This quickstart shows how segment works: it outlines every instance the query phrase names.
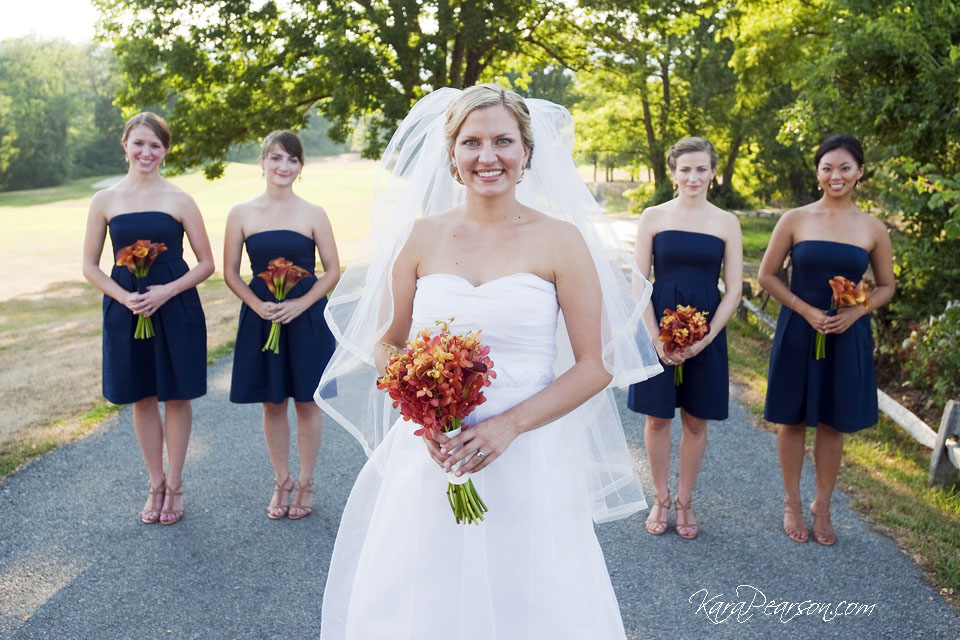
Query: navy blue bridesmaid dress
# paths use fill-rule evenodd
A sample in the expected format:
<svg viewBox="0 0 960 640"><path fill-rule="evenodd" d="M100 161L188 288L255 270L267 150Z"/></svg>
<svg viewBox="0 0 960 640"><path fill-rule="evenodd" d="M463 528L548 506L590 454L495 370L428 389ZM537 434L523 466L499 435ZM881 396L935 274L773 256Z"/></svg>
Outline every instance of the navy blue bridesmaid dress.
<svg viewBox="0 0 960 640"><path fill-rule="evenodd" d="M289 397L299 402L311 402L323 371L335 349L335 340L323 316L327 298L322 298L288 324L280 326L279 354L261 350L267 339L272 323L261 318L244 303L241 308L233 364L230 400L236 403L278 403ZM307 270L311 275L301 280L287 293L286 300L298 298L311 289L317 279L313 274L315 266L315 243L313 239L291 230L270 230L251 235L244 240L253 275L249 287L263 301L276 301L265 282L255 274L265 271L271 259L282 257Z"/></svg>
<svg viewBox="0 0 960 640"><path fill-rule="evenodd" d="M815 331L800 314L781 306L770 359L764 418L771 422L791 425L803 423L813 428L822 422L841 432L852 432L875 425L878 419L878 406L873 357L873 341L869 317L865 315L853 323L844 333L827 335L825 344L826 358L815 360ZM792 274L791 291L807 303L824 310L830 310L832 295L829 279L839 275L856 283L861 280L869 264L869 253L859 246L831 241L809 240L796 243L792 249Z"/></svg>
<svg viewBox="0 0 960 640"><path fill-rule="evenodd" d="M121 303L105 295L103 301L103 396L115 404L131 403L155 395L159 401L192 399L206 394L206 333L205 318L196 288L190 288L167 301L151 317L156 336L146 339L134 339L137 316ZM121 214L113 217L108 224L114 255L122 248L142 239L166 244L167 251L159 255L144 279L138 280L126 266L114 266L110 277L127 291L144 291L151 285L168 283L186 274L190 270L183 258L183 226L166 212L146 211Z"/></svg>
<svg viewBox="0 0 960 640"><path fill-rule="evenodd" d="M654 279L652 301L657 322L666 308L675 309L677 305L690 305L709 313L706 320L711 321L721 300L718 284L726 243L719 237L707 234L667 229L656 234L653 239ZM728 363L725 327L702 352L683 363L683 384L674 385L674 366L663 364L664 371L651 379L629 386L628 409L658 418L673 418L677 407L681 407L695 417L708 420L725 420L728 415Z"/></svg>

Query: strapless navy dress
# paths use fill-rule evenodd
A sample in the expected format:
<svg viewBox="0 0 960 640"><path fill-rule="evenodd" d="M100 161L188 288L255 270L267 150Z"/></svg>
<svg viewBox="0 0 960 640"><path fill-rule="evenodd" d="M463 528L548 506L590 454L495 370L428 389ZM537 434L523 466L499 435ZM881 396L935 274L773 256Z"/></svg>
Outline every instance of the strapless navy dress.
<svg viewBox="0 0 960 640"><path fill-rule="evenodd" d="M709 313L707 320L712 321L721 299L718 282L726 244L721 238L707 234L675 230L657 232L653 239L654 279L651 302L658 322L666 308L675 309L677 305L690 305ZM631 410L659 418L673 418L677 407L681 407L695 417L710 420L725 420L728 415L729 377L725 327L703 351L683 364L683 384L674 385L674 367L663 363L664 371L651 379L629 386L628 406ZM641 337L646 340L645 329L641 326Z"/></svg>
<svg viewBox="0 0 960 640"><path fill-rule="evenodd" d="M313 395L324 369L335 349L335 340L323 316L327 298L322 298L291 322L280 327L279 354L261 350L268 337L272 323L261 318L245 304L241 306L232 373L230 400L236 403L278 403L290 397L299 402L313 402ZM286 295L288 300L300 297L312 287L317 279L313 274L315 266L315 243L313 239L291 230L269 230L246 237L245 244L253 275L249 287L263 301L276 301L265 282L255 275L266 270L269 262L275 258L282 257L307 270L311 275L298 282Z"/></svg>
<svg viewBox="0 0 960 640"><path fill-rule="evenodd" d="M765 414L767 421L783 424L804 424L814 427L822 422L841 432L853 432L874 425L878 419L878 406L873 357L873 339L868 315L861 317L843 333L826 335L826 358L815 360L815 331L801 315L783 306L780 311L770 358ZM828 281L839 274L855 283L861 280L869 264L869 253L859 246L829 241L799 241L792 249L792 274L791 291L807 303L824 310L831 308L832 291Z"/></svg>
<svg viewBox="0 0 960 640"><path fill-rule="evenodd" d="M159 401L192 399L206 394L206 333L205 318L196 288L190 288L167 301L151 317L156 336L148 339L133 339L138 317L123 305L105 294L103 302L103 396L115 404L131 403L155 395ZM166 212L145 211L116 215L109 221L108 226L115 257L118 250L141 239L166 243L167 251L159 255L150 269L147 277L139 281L127 267L113 266L111 278L128 291L146 291L147 286L168 283L184 275L190 269L183 259L183 226Z"/></svg>

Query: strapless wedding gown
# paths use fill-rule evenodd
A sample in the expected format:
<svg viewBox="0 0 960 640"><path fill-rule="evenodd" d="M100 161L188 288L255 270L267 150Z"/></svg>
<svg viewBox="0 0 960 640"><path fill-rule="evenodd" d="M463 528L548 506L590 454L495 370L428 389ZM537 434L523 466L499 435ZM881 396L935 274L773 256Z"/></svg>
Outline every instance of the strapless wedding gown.
<svg viewBox="0 0 960 640"><path fill-rule="evenodd" d="M397 421L359 475L344 511L325 588L321 623L323 640L544 640L625 638L622 621L601 550L594 531L585 461L588 444L582 422L571 415L517 437L502 456L471 478L490 511L481 525L457 525L446 498L447 476L429 456L412 422ZM453 317L451 333L482 330L482 343L489 346L497 377L486 391L487 400L466 419L470 425L506 410L538 392L552 380L559 308L554 285L530 273L518 273L475 286L455 275L437 274L419 278L413 308L413 331Z"/></svg>

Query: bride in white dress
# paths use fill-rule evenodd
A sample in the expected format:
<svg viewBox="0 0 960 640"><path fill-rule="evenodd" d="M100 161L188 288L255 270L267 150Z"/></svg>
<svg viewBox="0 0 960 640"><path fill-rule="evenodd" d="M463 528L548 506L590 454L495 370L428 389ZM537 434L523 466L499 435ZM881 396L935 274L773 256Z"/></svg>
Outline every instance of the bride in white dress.
<svg viewBox="0 0 960 640"><path fill-rule="evenodd" d="M570 115L560 106L523 98L497 85L482 85L462 91L440 90L421 100L395 134L381 165L391 174L378 195L367 259L354 262L329 303L328 320L341 343L314 396L321 406L358 437L370 456L351 493L342 518L324 594L321 638L367 640L624 638L623 623L592 523L623 517L645 507L608 385L634 382L660 371L652 344L635 342L634 331L650 291L642 278L634 300L619 265L633 263L600 236L608 230L572 164ZM441 433L430 439L414 436L415 424L396 420L384 395L373 386L388 357L384 344L401 345L413 332L452 317L451 333L481 330L497 375L482 404L468 418L463 433L451 440ZM462 462L490 511L478 526L456 524L447 500L445 471ZM324 392L331 385L370 384L369 404L363 405Z"/></svg>

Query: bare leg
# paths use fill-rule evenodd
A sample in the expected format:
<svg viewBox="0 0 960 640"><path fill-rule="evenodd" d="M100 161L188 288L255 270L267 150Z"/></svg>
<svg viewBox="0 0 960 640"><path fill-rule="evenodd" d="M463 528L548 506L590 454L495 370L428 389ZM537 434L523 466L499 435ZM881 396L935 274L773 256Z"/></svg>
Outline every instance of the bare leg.
<svg viewBox="0 0 960 640"><path fill-rule="evenodd" d="M780 424L778 428L777 445L784 487L785 512L783 526L785 533L792 539L798 542L806 542L808 535L807 524L803 517L802 504L800 493L800 483L805 445L805 428L803 424L791 425Z"/></svg>
<svg viewBox="0 0 960 640"><path fill-rule="evenodd" d="M284 517L287 513L289 506L289 494L293 486L289 470L290 427L287 415L287 400L280 403L263 403L263 425L266 444L271 464L273 468L276 487L268 507L268 515L274 519Z"/></svg>
<svg viewBox="0 0 960 640"><path fill-rule="evenodd" d="M820 423L817 428L814 446L814 457L816 468L816 495L811 507L811 512L814 517L813 533L817 542L829 546L835 542L835 533L830 516L830 507L842 457L843 433L837 431L828 425Z"/></svg>
<svg viewBox="0 0 960 640"><path fill-rule="evenodd" d="M141 513L141 517L144 521L155 522L159 519L159 514L162 507L164 478L163 469L163 427L159 409L159 405L156 397L149 397L133 403L133 425L147 469L151 488L159 488L159 492L149 495Z"/></svg>
<svg viewBox="0 0 960 640"><path fill-rule="evenodd" d="M670 462L671 441L670 436L670 419L647 416L645 421L644 438L651 472L656 492L656 501L652 506L646 522L647 531L658 536L667 530L667 517L670 507L670 499L668 481Z"/></svg>
<svg viewBox="0 0 960 640"><path fill-rule="evenodd" d="M161 522L175 521L180 517L175 514L183 512L183 505L182 496L173 494L169 489L178 490L182 484L182 474L192 427L192 407L189 400L169 400L164 403L164 417L168 465L167 482L168 491L164 501L164 511L172 513L161 515Z"/></svg>
<svg viewBox="0 0 960 640"><path fill-rule="evenodd" d="M295 402L298 421L298 430L297 435L298 443L299 463L298 492L293 505L290 509L290 518L297 519L309 514L312 509L313 499L312 489L313 481L313 471L317 460L322 438L322 414L316 403L312 402Z"/></svg>
<svg viewBox="0 0 960 640"><path fill-rule="evenodd" d="M685 409L681 409L682 433L680 448L679 473L677 495L677 501L682 508L678 508L677 517L677 532L684 537L694 537L697 532L697 524L692 512L689 508L707 444L707 421L689 414Z"/></svg>

